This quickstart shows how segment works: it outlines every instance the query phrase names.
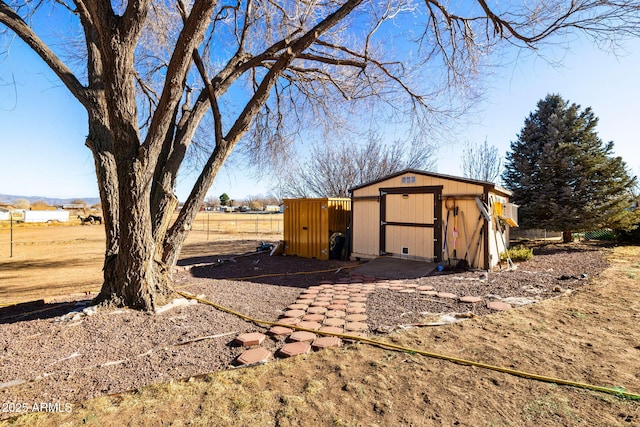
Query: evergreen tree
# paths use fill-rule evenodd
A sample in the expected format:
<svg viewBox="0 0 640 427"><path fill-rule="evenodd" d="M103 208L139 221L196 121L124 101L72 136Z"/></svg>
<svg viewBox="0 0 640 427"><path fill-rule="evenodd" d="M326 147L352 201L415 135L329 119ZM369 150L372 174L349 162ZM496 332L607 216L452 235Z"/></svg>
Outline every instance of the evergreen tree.
<svg viewBox="0 0 640 427"><path fill-rule="evenodd" d="M222 206L226 206L229 204L230 198L227 193L224 193L219 196L220 204Z"/></svg>
<svg viewBox="0 0 640 427"><path fill-rule="evenodd" d="M566 101L559 95L548 95L545 99L538 102L536 111L530 114L516 141L511 142L511 150L506 157L505 171L502 176L505 186L514 192L512 201L520 206L519 215L522 228L543 228L563 232L563 241L570 241L572 232L609 228L624 230L632 229L638 220L638 214L629 209L632 203L632 188L636 185L637 177L631 177L623 160L613 156L613 142L603 143L596 131L598 120L589 106L581 112L579 105Z"/></svg>

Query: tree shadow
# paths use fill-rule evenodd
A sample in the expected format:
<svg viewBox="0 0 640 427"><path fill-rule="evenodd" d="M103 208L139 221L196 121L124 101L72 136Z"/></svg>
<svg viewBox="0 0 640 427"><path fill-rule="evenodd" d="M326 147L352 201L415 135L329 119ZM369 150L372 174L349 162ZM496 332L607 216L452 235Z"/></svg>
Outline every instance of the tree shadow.
<svg viewBox="0 0 640 427"><path fill-rule="evenodd" d="M63 302L57 302L47 303L43 300L34 300L4 307L0 307L0 324L10 324L25 321L52 319L66 314L74 310L80 305L85 306L90 300Z"/></svg>
<svg viewBox="0 0 640 427"><path fill-rule="evenodd" d="M553 255L561 253L574 253L600 251L601 249L615 246L615 243L607 241L590 241L587 242L557 243L559 242L534 243L526 245L534 250L534 255Z"/></svg>
<svg viewBox="0 0 640 427"><path fill-rule="evenodd" d="M12 261L0 264L0 272L9 271L13 272L31 269L51 269L51 270L77 267L86 265L88 261L82 258L78 258L74 259L70 259L57 261L48 259L42 260L26 260Z"/></svg>
<svg viewBox="0 0 640 427"><path fill-rule="evenodd" d="M216 258L232 256L236 256L256 251L257 246L262 242L260 240L250 239L236 240L238 239L232 239L228 240L220 240L185 244L181 252L181 258L177 264L183 266L197 264L205 262L210 258L216 257ZM201 255L209 253L212 255Z"/></svg>
<svg viewBox="0 0 640 427"><path fill-rule="evenodd" d="M184 259L182 265L191 265L190 273L193 277L224 280L244 281L281 286L304 288L318 284L323 281L335 281L349 278L350 269L361 264L352 261L307 259L295 256L270 256L268 252L257 252L249 254L240 254L236 255L218 254L207 257L196 257Z"/></svg>

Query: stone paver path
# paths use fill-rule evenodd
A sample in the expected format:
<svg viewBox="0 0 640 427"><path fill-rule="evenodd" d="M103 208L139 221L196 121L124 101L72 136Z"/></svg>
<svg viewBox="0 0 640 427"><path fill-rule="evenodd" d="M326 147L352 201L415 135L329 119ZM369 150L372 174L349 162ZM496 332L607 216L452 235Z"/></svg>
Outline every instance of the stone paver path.
<svg viewBox="0 0 640 427"><path fill-rule="evenodd" d="M511 305L498 301L487 301L480 297L468 295L460 296L446 292L439 292L432 286L420 286L408 280L389 280L368 276L353 275L348 278L335 281L324 281L301 292L297 300L285 308L282 315L277 322L281 324L304 328L311 331L296 330L283 326L273 326L268 333L275 337L287 337L286 342L275 354L280 357L290 357L329 347L341 346L342 341L339 337L317 335L314 331L355 336L368 336L369 330L366 302L368 295L378 289L387 289L403 293L414 294L418 297L428 296L432 298L453 299L472 305L484 303L492 310L499 311L510 309ZM259 346L264 340L264 335L257 333L247 333L236 337L235 342L247 347L252 347L241 354L235 361L240 365L248 365L258 363L264 363L272 357L271 351Z"/></svg>

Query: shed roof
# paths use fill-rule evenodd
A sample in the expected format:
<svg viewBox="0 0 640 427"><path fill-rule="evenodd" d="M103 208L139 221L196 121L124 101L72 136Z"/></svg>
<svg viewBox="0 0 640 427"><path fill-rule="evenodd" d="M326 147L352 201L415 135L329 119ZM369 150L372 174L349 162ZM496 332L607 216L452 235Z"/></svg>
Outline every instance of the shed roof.
<svg viewBox="0 0 640 427"><path fill-rule="evenodd" d="M507 196L511 196L512 192L509 190L490 182L455 176L414 169L405 169L375 180L358 185L349 189L349 192L352 193L357 190L366 187L409 173L419 175L450 180L483 186L487 190L493 190Z"/></svg>

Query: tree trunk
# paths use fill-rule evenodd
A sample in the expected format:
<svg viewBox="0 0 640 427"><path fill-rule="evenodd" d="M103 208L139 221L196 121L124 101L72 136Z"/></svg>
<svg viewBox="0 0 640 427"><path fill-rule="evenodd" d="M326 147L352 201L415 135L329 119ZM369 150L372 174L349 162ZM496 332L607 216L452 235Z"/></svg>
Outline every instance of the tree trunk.
<svg viewBox="0 0 640 427"><path fill-rule="evenodd" d="M101 164L97 159L97 169L104 168L103 173L107 176L117 173L116 183L109 180L99 180L105 218L112 220L113 224L106 222L107 244L104 267L104 280L101 291L95 302L124 306L150 311L165 303L168 296L174 292L172 285L173 280L172 273L175 265L168 265L162 261L161 242L168 224L162 226L155 239L152 230L150 188L140 172L130 172L141 170L137 159L116 168L114 162ZM175 203L169 203L165 209L175 209ZM104 200L112 200L116 203L109 203ZM116 233L113 239L110 233Z"/></svg>
<svg viewBox="0 0 640 427"><path fill-rule="evenodd" d="M563 243L569 243L573 242L572 231L563 231L562 233Z"/></svg>

